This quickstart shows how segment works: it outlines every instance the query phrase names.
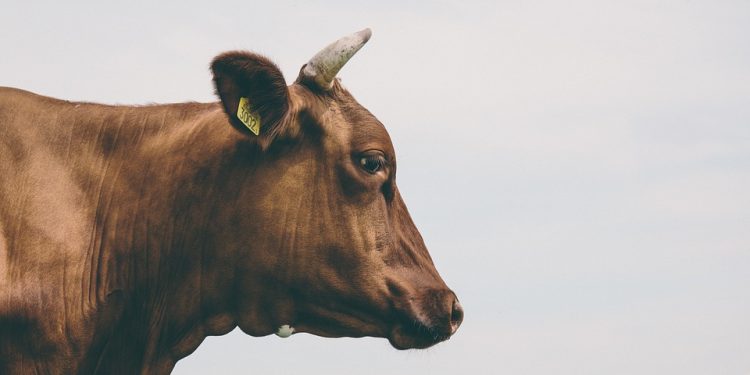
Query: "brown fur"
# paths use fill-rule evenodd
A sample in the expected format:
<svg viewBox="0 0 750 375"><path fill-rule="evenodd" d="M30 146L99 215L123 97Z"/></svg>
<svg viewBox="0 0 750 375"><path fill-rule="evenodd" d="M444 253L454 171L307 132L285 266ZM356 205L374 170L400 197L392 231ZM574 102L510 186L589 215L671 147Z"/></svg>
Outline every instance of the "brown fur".
<svg viewBox="0 0 750 375"><path fill-rule="evenodd" d="M302 83L286 86L279 70L269 60L254 54L232 52L219 56L211 63L220 103L191 103L135 107L66 102L14 89L0 88L0 353L0 374L167 374L178 360L193 352L206 336L225 334L237 326L253 336L272 334L281 324L291 324L297 331L326 336L385 336L397 348L426 347L448 338L462 318L454 296L438 275L395 185L395 155L385 127L337 83L331 91L312 90ZM236 123L234 112L238 96L249 96L265 123L259 140ZM374 149L388 159L385 169L373 175L361 169L358 157Z"/></svg>

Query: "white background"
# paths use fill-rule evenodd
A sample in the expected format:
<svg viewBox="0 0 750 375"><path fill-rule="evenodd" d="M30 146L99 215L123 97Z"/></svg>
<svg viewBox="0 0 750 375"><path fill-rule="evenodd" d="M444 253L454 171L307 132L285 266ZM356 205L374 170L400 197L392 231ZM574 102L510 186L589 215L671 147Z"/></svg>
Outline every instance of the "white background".
<svg viewBox="0 0 750 375"><path fill-rule="evenodd" d="M3 2L0 11L0 83L59 98L123 104L215 100L207 64L217 54L228 49L250 49L275 59L291 83L302 64L327 43L365 27L373 28L373 38L340 73L345 86L389 128L399 157L399 187L443 277L458 294L467 313L464 325L452 340L425 351L396 352L384 339L325 339L309 336L252 338L237 331L222 337L209 337L196 352L176 365L175 374L749 374L750 366L750 3L743 1L448 1L150 2Z"/></svg>

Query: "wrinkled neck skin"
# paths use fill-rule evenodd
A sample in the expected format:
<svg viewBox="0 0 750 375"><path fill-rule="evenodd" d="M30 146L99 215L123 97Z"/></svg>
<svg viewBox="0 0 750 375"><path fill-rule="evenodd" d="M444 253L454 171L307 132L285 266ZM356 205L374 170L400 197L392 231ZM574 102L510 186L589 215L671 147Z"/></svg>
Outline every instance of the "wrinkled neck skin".
<svg viewBox="0 0 750 375"><path fill-rule="evenodd" d="M123 348L109 350L113 371L119 365L116 359L142 358L141 373L168 374L178 360L193 352L207 336L227 334L242 321L245 332L258 336L272 334L294 314L287 291L270 281L284 273L284 266L278 259L289 254L278 254L267 244L293 240L265 230L262 215L270 212L285 220L291 220L297 208L291 205L268 204L268 190L280 189L269 176L277 176L271 169L289 167L281 158L284 145L261 152L254 142L225 124L226 116L217 106L187 124L178 125L175 130L155 137L144 144L143 157L149 169L119 178L130 180L128 213L111 206L107 211L115 227L124 226L128 231L112 231L102 242L110 243L115 252L129 257L127 274L122 274L123 266L114 266L121 272L109 278L125 279L130 288L123 287L124 305L121 322L136 319L135 326L147 329L140 332L142 343L125 340ZM124 351L143 349L143 354L123 355ZM132 335L132 331L116 329L116 333ZM109 291L106 301L118 295ZM135 255L126 255L139 250Z"/></svg>

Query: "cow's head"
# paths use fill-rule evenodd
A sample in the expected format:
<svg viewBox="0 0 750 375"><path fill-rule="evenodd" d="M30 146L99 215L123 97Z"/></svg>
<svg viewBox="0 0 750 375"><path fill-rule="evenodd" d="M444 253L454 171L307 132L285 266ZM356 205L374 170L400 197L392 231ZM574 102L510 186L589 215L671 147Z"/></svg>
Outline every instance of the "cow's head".
<svg viewBox="0 0 750 375"><path fill-rule="evenodd" d="M265 335L289 324L277 333L305 332L328 337L386 336L395 348L421 348L430 346L451 336L461 324L463 313L457 298L440 277L396 187L396 158L390 138L383 125L342 87L335 76L346 62L371 37L369 28L344 38L326 47L303 66L295 83L288 87L279 69L265 57L245 52L232 52L219 55L212 64L215 84L230 123L243 134L237 142L237 157L247 176L238 189L236 209L230 220L239 251L234 289L240 293L236 308L239 327L251 335Z"/></svg>

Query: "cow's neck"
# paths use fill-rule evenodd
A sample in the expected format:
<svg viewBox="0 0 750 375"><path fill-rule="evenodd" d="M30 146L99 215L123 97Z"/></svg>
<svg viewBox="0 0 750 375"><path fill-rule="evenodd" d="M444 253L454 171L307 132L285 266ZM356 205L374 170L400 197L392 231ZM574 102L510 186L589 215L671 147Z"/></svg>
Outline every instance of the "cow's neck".
<svg viewBox="0 0 750 375"><path fill-rule="evenodd" d="M216 105L185 114L161 114L156 107L141 112L153 111L136 126L126 129L116 124L103 125L97 137L111 137L107 158L91 153L93 159L83 162L97 167L88 180L97 182L83 187L91 196L96 224L90 246L97 261L88 265L90 300L98 300L98 313L104 316L101 324L114 325L111 330L103 329L96 332L111 332L124 336L94 338L105 346L93 358L100 368L104 362L118 365L116 358L142 358L141 368L161 372L171 368L176 360L190 354L207 335L225 334L237 326L238 300L233 292L246 274L239 277L235 274L237 251L244 244L232 242L238 212L236 208L241 185L252 182L254 149L250 143L236 142L241 135L227 125L216 128L216 124L223 124L225 115ZM271 334L271 317L258 316L256 327L264 327L250 334ZM254 301L238 301L242 304L272 304L259 296ZM235 168L240 161L247 164L242 168ZM132 355L122 355L129 350Z"/></svg>

